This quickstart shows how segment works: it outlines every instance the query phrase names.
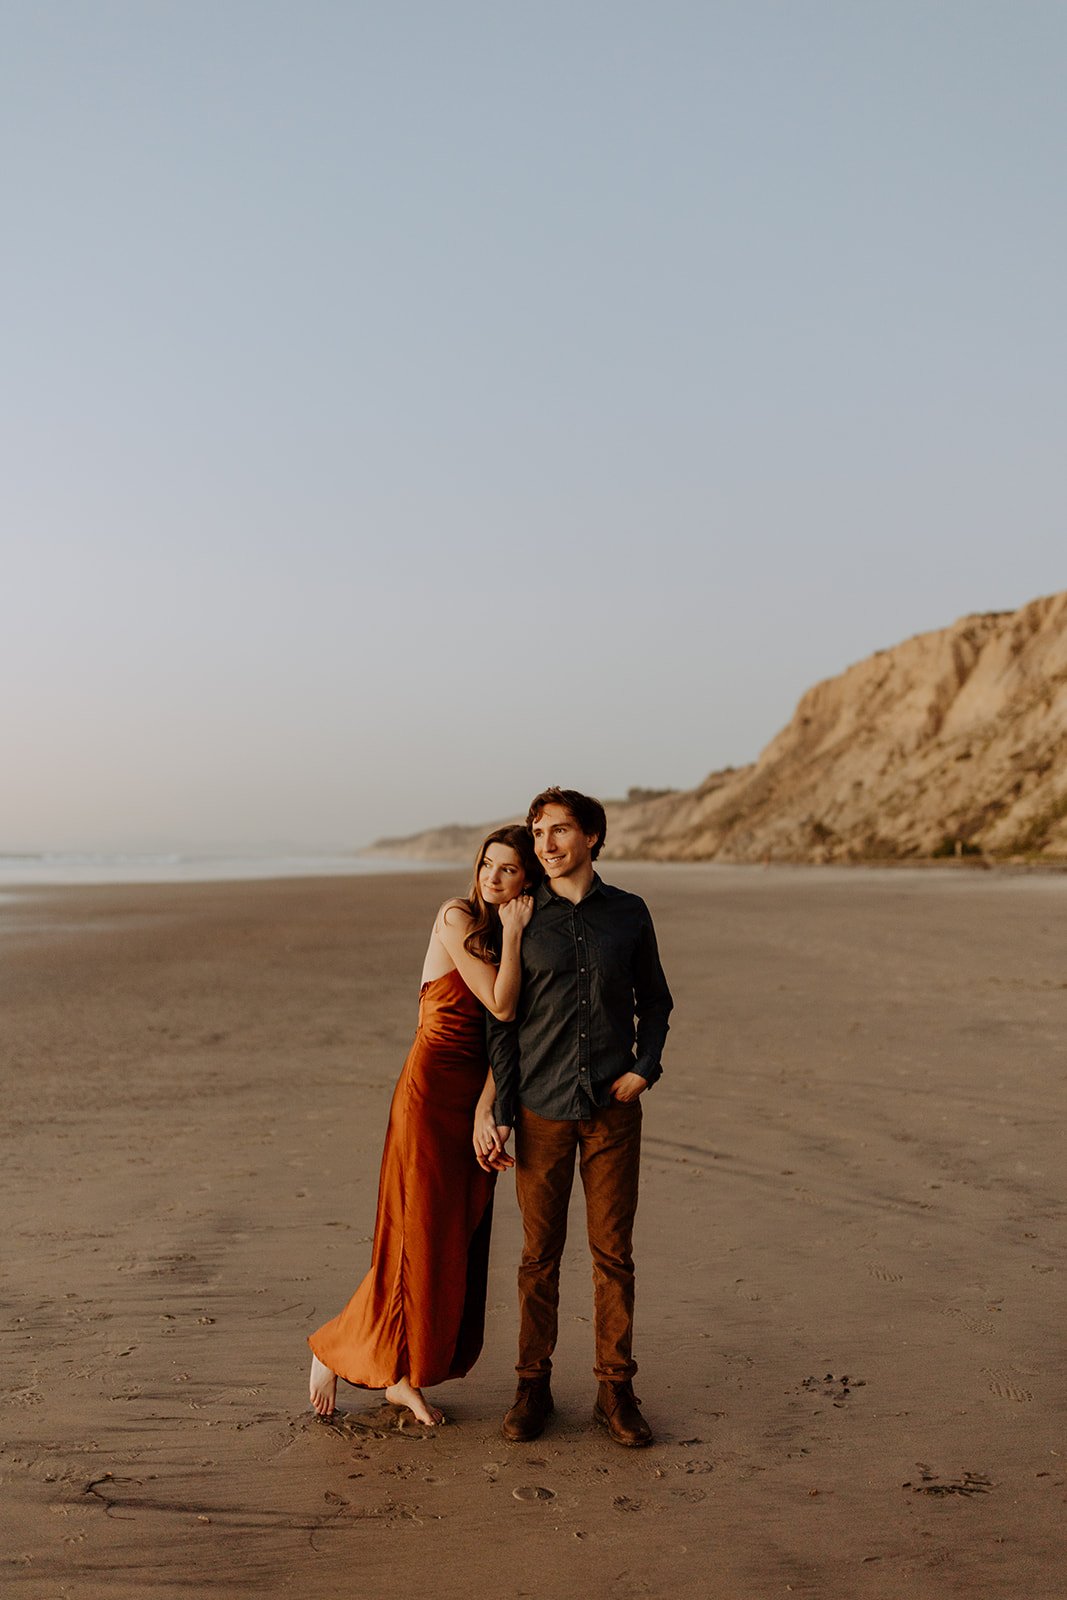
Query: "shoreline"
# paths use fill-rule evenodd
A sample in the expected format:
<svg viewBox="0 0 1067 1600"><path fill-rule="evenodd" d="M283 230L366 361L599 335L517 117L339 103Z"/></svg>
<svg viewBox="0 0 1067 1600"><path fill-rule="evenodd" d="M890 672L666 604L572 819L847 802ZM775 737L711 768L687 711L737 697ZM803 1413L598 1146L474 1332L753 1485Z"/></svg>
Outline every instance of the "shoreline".
<svg viewBox="0 0 1067 1600"><path fill-rule="evenodd" d="M470 863L468 859L360 857L351 863L319 867L306 858L261 861L175 864L169 868L143 868L134 863L116 869L105 864L68 869L79 874L65 877L62 865L54 875L19 877L35 868L13 868L11 876L4 876L3 863L17 858L0 858L0 900L24 896L26 892L53 892L59 894L83 888L194 886L270 882L315 882L349 878L380 877L451 872L469 875ZM603 856L596 867L603 878L605 871L652 870L736 872L754 874L770 872L822 875L897 874L993 875L1011 877L1067 877L1067 860L1001 860L987 857L899 858L826 862L774 860L756 862L713 859L697 861Z"/></svg>
<svg viewBox="0 0 1067 1600"><path fill-rule="evenodd" d="M370 861L358 855L317 857L297 854L290 856L176 856L167 858L115 856L70 856L0 855L0 893L9 888L50 887L61 889L107 885L201 884L270 881L298 878L362 877L381 874L420 872L433 865L413 859L380 857Z"/></svg>

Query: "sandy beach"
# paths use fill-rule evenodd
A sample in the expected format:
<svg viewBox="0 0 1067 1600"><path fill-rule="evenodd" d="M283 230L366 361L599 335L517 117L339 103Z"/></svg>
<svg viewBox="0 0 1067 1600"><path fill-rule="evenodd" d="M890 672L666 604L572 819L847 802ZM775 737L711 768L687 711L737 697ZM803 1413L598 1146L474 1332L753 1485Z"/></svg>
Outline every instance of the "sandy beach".
<svg viewBox="0 0 1067 1600"><path fill-rule="evenodd" d="M340 1308L367 1265L387 1104L414 1027L419 967L433 911L463 873L28 891L1 900L4 1256L3 1549L5 1592L15 1600L222 1596L612 1597L1059 1600L1067 1593L1067 1413L1063 1324L1067 1067L1067 878L974 873L625 865L604 874L649 899L677 1006L661 1083L645 1099L645 1150L638 1230L637 1390L658 1437L649 1451L621 1451L593 1423L589 1269L578 1185L565 1270L554 1424L534 1446L507 1446L498 1425L513 1390L517 1221L510 1178L499 1183L485 1353L470 1378L432 1394L452 1420L437 1432L398 1426L373 1396L341 1386L339 1419L320 1423L307 1407L305 1334Z"/></svg>

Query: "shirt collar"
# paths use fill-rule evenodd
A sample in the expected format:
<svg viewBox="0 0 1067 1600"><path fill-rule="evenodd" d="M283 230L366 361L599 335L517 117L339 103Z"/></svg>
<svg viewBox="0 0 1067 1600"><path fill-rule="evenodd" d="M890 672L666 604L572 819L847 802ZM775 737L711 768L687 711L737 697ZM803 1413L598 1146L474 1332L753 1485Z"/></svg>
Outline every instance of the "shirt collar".
<svg viewBox="0 0 1067 1600"><path fill-rule="evenodd" d="M551 903L557 903L573 908L573 903L556 894L550 887L547 877L542 880L535 894L535 905L538 910L542 909ZM602 881L598 874L594 872L592 884L583 899L577 904L583 904L595 894L599 893L603 889Z"/></svg>

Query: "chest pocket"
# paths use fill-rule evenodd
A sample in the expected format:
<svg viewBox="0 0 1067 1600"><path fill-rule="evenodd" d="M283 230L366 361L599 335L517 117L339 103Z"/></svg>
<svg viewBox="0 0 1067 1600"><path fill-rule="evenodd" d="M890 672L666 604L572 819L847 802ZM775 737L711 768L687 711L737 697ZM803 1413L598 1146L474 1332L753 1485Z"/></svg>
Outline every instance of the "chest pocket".
<svg viewBox="0 0 1067 1600"><path fill-rule="evenodd" d="M586 925L583 930L586 942L583 948L588 958L580 963L587 966L593 977L614 986L628 986L632 981L633 966L640 929L632 922L619 919L598 927Z"/></svg>
<svg viewBox="0 0 1067 1600"><path fill-rule="evenodd" d="M549 979L575 973L578 967L578 952L581 947L576 944L574 919L568 915L550 917L540 916L533 920L524 934L522 946L522 964L525 975L531 979Z"/></svg>

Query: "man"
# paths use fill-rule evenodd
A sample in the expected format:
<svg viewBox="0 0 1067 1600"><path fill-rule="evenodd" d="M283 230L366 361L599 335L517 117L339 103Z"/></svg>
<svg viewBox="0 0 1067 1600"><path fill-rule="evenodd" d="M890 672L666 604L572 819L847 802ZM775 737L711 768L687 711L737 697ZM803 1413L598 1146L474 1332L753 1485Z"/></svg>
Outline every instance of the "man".
<svg viewBox="0 0 1067 1600"><path fill-rule="evenodd" d="M489 1022L489 1049L496 1086L497 1160L514 1126L516 1137L516 1192L523 1221L524 1243L519 1275L520 1320L517 1394L501 1430L514 1443L538 1438L553 1408L550 1377L557 1330L559 1276L576 1155L584 1189L594 1281L595 1373L599 1384L594 1416L620 1445L647 1446L653 1437L633 1392L632 1326L634 1298L632 1232L638 1192L642 1095L658 1078L672 1000L660 963L651 917L641 898L603 883L593 868L604 842L607 821L601 803L576 791L548 788L532 801L527 820L545 874L522 945L523 986L515 1022Z"/></svg>

